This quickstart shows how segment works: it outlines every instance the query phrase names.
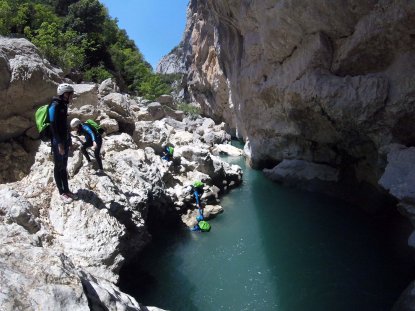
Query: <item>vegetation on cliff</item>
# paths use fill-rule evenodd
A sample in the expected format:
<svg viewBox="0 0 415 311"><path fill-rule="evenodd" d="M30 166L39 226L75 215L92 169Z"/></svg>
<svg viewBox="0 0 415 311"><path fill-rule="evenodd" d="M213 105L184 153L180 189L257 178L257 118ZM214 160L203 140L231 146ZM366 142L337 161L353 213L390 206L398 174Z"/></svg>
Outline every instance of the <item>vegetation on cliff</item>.
<svg viewBox="0 0 415 311"><path fill-rule="evenodd" d="M106 8L97 0L0 0L0 35L27 38L36 45L47 59L53 64L62 68L69 77L76 81L86 80L100 82L112 76L116 79L122 90L151 99L170 91L169 85L162 75L153 73L152 67L144 58L140 51L124 30L118 27L117 20L110 17Z"/></svg>

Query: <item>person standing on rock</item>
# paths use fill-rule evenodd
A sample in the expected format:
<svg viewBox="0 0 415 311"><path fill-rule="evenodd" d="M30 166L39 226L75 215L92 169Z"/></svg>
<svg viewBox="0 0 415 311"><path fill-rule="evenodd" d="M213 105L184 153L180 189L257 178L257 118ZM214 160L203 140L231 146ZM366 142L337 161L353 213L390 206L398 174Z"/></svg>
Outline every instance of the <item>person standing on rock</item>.
<svg viewBox="0 0 415 311"><path fill-rule="evenodd" d="M67 166L69 151L69 149L72 145L70 133L67 121L68 107L72 98L74 91L73 87L69 84L66 83L58 85L57 89L57 97L54 97L48 111L50 124L52 149L54 162L54 177L61 198L64 203L70 203L78 197L69 190L68 179Z"/></svg>
<svg viewBox="0 0 415 311"><path fill-rule="evenodd" d="M87 123L83 123L77 118L72 119L70 124L72 129L76 130L78 135L84 135L85 141L81 147L81 151L89 163L92 163L90 157L87 151L87 148L92 147L99 169L97 172L99 174L103 174L103 168L102 161L100 156L100 152L102 144L102 137L94 127Z"/></svg>

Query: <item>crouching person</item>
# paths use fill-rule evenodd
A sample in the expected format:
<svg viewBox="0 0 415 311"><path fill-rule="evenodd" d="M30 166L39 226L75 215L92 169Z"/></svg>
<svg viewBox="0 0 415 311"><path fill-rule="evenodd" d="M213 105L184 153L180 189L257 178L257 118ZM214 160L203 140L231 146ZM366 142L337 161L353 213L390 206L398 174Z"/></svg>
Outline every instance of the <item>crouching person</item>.
<svg viewBox="0 0 415 311"><path fill-rule="evenodd" d="M196 218L197 222L197 224L189 230L192 230L190 231L208 232L211 230L211 226L208 222L204 220L203 216L199 214Z"/></svg>
<svg viewBox="0 0 415 311"><path fill-rule="evenodd" d="M98 165L99 169L96 173L103 173L103 167L100 152L102 145L102 137L100 133L92 126L87 123L82 123L78 118L73 118L70 124L72 129L76 130L78 135L84 135L85 141L80 150L90 164L91 160L89 155L86 149L91 147L94 151L94 155Z"/></svg>
<svg viewBox="0 0 415 311"><path fill-rule="evenodd" d="M163 146L163 150L162 159L168 161L174 160L173 159L174 152L174 148L173 146L169 146L165 145Z"/></svg>

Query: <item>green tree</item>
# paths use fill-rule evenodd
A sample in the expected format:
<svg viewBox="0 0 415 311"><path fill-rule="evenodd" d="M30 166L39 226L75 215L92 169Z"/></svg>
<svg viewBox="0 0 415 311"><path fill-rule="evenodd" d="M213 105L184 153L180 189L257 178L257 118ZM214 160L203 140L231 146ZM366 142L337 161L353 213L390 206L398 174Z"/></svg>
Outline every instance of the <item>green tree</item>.
<svg viewBox="0 0 415 311"><path fill-rule="evenodd" d="M29 26L33 29L37 29L40 28L41 24L44 22L53 23L57 24L61 29L63 25L63 23L62 19L58 17L52 9L52 8L43 4L34 4L34 14L31 25Z"/></svg>
<svg viewBox="0 0 415 311"><path fill-rule="evenodd" d="M60 26L55 23L43 22L38 30L34 31L30 38L33 43L41 50L45 57L54 64L59 66L68 71L75 68L80 68L84 65L85 55L85 50L89 44L86 38L82 38L79 34L71 30L62 33Z"/></svg>
<svg viewBox="0 0 415 311"><path fill-rule="evenodd" d="M100 83L105 80L114 76L101 64L100 66L89 69L84 73L84 79L88 81L92 81L95 82Z"/></svg>
<svg viewBox="0 0 415 311"><path fill-rule="evenodd" d="M13 14L12 8L8 2L9 1L4 0L0 0L0 17L1 15L0 22L0 35L6 36L10 34L10 26L12 18L12 14Z"/></svg>
<svg viewBox="0 0 415 311"><path fill-rule="evenodd" d="M14 33L23 34L26 27L30 27L33 21L34 15L34 5L31 3L25 3L21 5L20 5L13 16L11 22L11 32Z"/></svg>
<svg viewBox="0 0 415 311"><path fill-rule="evenodd" d="M102 32L105 21L107 18L107 10L103 6L98 0L80 0L70 5L68 9L68 14L65 20L66 28L70 28L80 33L98 33Z"/></svg>
<svg viewBox="0 0 415 311"><path fill-rule="evenodd" d="M50 6L58 16L66 16L68 13L68 9L71 4L75 3L80 0L36 0L39 2Z"/></svg>
<svg viewBox="0 0 415 311"><path fill-rule="evenodd" d="M148 99L153 100L160 96L160 95L168 93L171 91L171 88L167 85L161 80L160 76L153 74L145 79L140 85L139 88L141 95Z"/></svg>

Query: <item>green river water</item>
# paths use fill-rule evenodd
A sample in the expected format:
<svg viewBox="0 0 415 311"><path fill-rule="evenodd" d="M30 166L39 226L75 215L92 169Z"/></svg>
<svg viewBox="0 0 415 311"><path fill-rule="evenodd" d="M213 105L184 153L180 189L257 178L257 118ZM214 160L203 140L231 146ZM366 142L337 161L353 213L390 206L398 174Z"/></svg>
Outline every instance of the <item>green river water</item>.
<svg viewBox="0 0 415 311"><path fill-rule="evenodd" d="M137 260L121 271L120 288L145 305L154 305L172 311L256 310L301 311L389 311L400 294L415 276L413 254L405 244L410 232L410 224L395 213L379 216L367 215L361 210L335 199L325 196L283 187L265 178L261 172L246 167L243 159L226 159L241 166L244 170L243 185L222 197L221 202L225 212L211 221L212 229L210 233L198 233L185 230L171 231L160 231L154 235L153 242Z"/></svg>

